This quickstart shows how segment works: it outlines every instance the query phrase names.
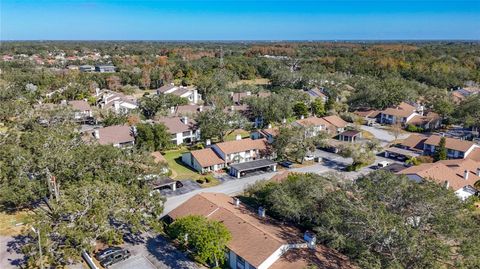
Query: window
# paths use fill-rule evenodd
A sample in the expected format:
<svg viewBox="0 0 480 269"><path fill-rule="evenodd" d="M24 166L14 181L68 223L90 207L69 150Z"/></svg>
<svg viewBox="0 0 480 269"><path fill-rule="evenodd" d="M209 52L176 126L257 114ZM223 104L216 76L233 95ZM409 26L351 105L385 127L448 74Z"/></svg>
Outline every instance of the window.
<svg viewBox="0 0 480 269"><path fill-rule="evenodd" d="M245 267L245 260L239 256L237 254L237 261L236 268L239 269L244 269Z"/></svg>
<svg viewBox="0 0 480 269"><path fill-rule="evenodd" d="M191 132L190 131L186 131L182 133L183 137L191 136Z"/></svg>

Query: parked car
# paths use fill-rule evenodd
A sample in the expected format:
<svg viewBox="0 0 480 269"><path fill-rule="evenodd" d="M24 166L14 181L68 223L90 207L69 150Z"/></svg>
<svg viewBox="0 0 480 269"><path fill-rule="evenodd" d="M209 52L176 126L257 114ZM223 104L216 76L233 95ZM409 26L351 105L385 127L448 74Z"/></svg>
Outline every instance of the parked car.
<svg viewBox="0 0 480 269"><path fill-rule="evenodd" d="M278 163L280 165L286 168L291 168L293 167L293 163L289 161L282 161Z"/></svg>
<svg viewBox="0 0 480 269"><path fill-rule="evenodd" d="M109 266L121 261L128 259L131 256L130 251L127 250L119 247L110 247L108 248L98 252L95 256L102 266L106 268Z"/></svg>
<svg viewBox="0 0 480 269"><path fill-rule="evenodd" d="M386 161L382 161L378 163L378 167L381 168L385 167L391 164L389 163L391 162Z"/></svg>
<svg viewBox="0 0 480 269"><path fill-rule="evenodd" d="M309 154L305 156L304 159L306 161L313 161L315 159L315 155L311 154Z"/></svg>
<svg viewBox="0 0 480 269"><path fill-rule="evenodd" d="M101 250L95 254L95 258L100 261L105 258L117 251L121 250L123 248L117 247L108 247L108 248Z"/></svg>

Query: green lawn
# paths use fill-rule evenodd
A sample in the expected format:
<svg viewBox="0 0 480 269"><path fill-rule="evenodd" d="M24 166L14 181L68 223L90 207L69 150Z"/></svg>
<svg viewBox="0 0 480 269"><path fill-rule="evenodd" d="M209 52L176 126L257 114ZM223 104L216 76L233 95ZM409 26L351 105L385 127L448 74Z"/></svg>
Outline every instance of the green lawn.
<svg viewBox="0 0 480 269"><path fill-rule="evenodd" d="M250 132L247 131L242 129L237 129L230 134L225 137L225 141L229 141L236 140L236 135L239 134L243 137L241 139L250 137Z"/></svg>
<svg viewBox="0 0 480 269"><path fill-rule="evenodd" d="M202 177L202 176L192 169L182 163L181 158L182 154L189 151L183 147L182 149L167 151L163 154L168 163L169 167L172 171L171 177L178 180L183 179L191 179L195 180Z"/></svg>

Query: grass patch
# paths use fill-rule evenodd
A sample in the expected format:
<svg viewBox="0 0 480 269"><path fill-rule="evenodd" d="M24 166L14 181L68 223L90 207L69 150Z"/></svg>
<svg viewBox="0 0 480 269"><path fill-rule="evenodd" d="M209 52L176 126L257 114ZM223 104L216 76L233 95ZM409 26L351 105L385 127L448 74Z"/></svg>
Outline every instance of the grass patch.
<svg viewBox="0 0 480 269"><path fill-rule="evenodd" d="M215 186L220 184L220 181L216 178L211 175L205 175L205 176L201 178L204 180L204 183L202 184L201 185L202 188L206 188Z"/></svg>
<svg viewBox="0 0 480 269"><path fill-rule="evenodd" d="M225 141L231 141L236 140L236 136L237 134L241 135L242 139L250 137L250 132L247 131L242 129L238 129L236 130L235 130L230 134L225 137Z"/></svg>
<svg viewBox="0 0 480 269"><path fill-rule="evenodd" d="M0 235L15 235L20 233L25 223L28 223L30 219L29 212L27 211L20 211L12 214L4 212L0 212Z"/></svg>
<svg viewBox="0 0 480 269"><path fill-rule="evenodd" d="M244 80L240 80L234 83L233 82L233 86L236 86L244 84L253 85L269 85L270 83L269 79L263 78L254 78L256 79Z"/></svg>
<svg viewBox="0 0 480 269"><path fill-rule="evenodd" d="M189 167L183 163L181 159L183 153L188 152L188 150L184 148L181 149L168 151L163 153L164 156L168 163L169 167L172 171L171 178L178 180L186 179L193 180L197 180L203 176L199 174L194 170Z"/></svg>

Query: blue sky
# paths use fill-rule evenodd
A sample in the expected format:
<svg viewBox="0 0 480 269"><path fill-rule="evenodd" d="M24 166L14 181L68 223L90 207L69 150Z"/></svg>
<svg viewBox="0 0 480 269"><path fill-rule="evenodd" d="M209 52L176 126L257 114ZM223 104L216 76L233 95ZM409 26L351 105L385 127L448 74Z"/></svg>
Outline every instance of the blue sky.
<svg viewBox="0 0 480 269"><path fill-rule="evenodd" d="M283 0L244 0L240 1L228 0L205 1L199 0L116 0L63 1L55 0L0 0L0 40L7 40L342 40L381 39L385 40L400 39L480 39L480 0L460 1L406 0L402 1L384 0L363 1L345 0L299 0L295 1Z"/></svg>

